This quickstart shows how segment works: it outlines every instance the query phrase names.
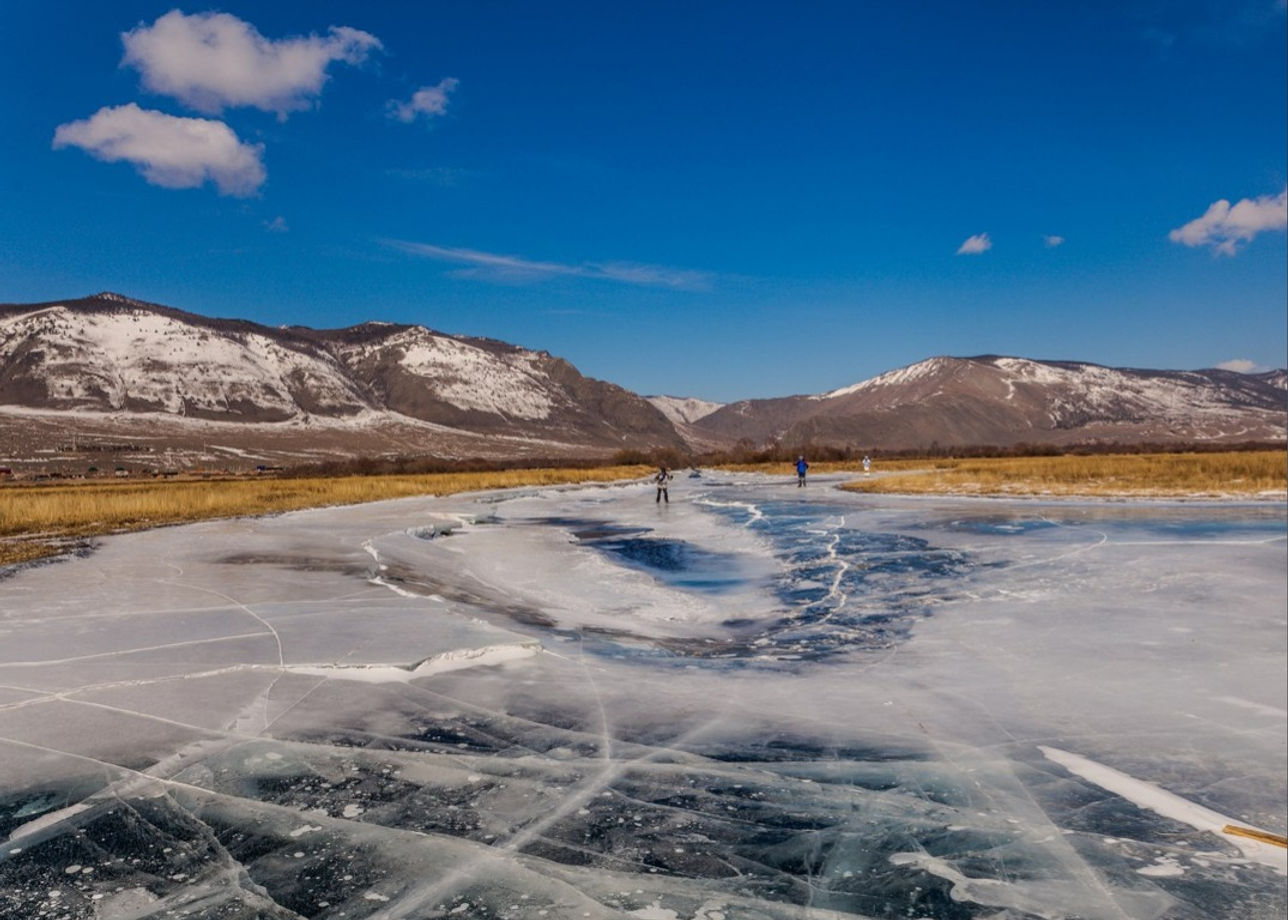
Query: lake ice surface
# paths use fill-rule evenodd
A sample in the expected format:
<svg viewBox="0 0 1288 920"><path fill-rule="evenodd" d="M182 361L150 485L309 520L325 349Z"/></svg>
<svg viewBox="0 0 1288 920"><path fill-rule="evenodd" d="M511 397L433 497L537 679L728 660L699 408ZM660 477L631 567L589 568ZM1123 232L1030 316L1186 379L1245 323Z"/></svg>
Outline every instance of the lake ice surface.
<svg viewBox="0 0 1288 920"><path fill-rule="evenodd" d="M642 918L646 920L777 920L781 918L1284 918L1285 850L1222 832L1227 823L1285 832L1286 520L1284 504L1094 503L893 498L842 493L829 482L708 474L676 480L668 507L643 483L415 499L170 528L107 539L89 556L20 570L0 582L0 918Z"/></svg>

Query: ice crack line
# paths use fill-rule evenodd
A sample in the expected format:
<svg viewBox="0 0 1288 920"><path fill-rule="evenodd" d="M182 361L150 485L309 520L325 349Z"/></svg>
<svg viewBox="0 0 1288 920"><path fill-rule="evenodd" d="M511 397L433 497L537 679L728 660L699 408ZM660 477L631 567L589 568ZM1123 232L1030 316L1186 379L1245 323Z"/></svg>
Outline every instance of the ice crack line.
<svg viewBox="0 0 1288 920"><path fill-rule="evenodd" d="M1018 569L1048 564L1087 552L1100 547L1109 542L1108 534L1101 531L1091 531L1099 538L1094 542L1088 543L1074 548L1068 551L1044 558L1026 562L1016 563L1010 566L1011 571ZM1051 520L1045 516L1039 515L1040 520L1057 527L1067 529L1067 525Z"/></svg>
<svg viewBox="0 0 1288 920"><path fill-rule="evenodd" d="M696 504L719 508L736 508L745 510L749 515L748 519L741 525L748 528L765 519L765 516L758 506L751 502L733 501L725 502L712 499L701 499L694 502Z"/></svg>
<svg viewBox="0 0 1288 920"><path fill-rule="evenodd" d="M1115 546L1208 546L1212 545L1225 546L1263 546L1288 541L1288 536L1275 536L1269 538L1240 540L1236 539L1226 540L1213 539L1138 541L1116 541Z"/></svg>
<svg viewBox="0 0 1288 920"><path fill-rule="evenodd" d="M659 748L635 758L619 759L613 757L610 749L606 749L603 768L541 819L523 828L493 849L447 875L408 892L384 910L372 915L373 920L396 920L412 915L426 905L449 897L482 874L542 835L548 829L582 806L630 769L650 762L669 753L723 722L726 713L722 713L676 738L671 748ZM606 740L608 728L606 714L603 723Z"/></svg>
<svg viewBox="0 0 1288 920"><path fill-rule="evenodd" d="M841 516L840 520L832 534L827 550L828 557L834 566L833 578L827 594L823 601L832 601L832 609L819 620L819 625L826 623L843 609L848 600L848 593L842 590L842 584L845 576L852 567L851 563L838 554L837 549L841 542L843 530L845 526L845 517Z"/></svg>
<svg viewBox="0 0 1288 920"><path fill-rule="evenodd" d="M149 646L128 648L56 659L7 661L0 664L1 668L18 667L37 667L72 663L94 659L133 655L144 652L187 647L198 645L226 642L249 638L267 636L272 633L262 631L175 642Z"/></svg>
<svg viewBox="0 0 1288 920"><path fill-rule="evenodd" d="M199 591L219 597L241 610L264 626L272 635L276 645L279 666L284 666L284 650L280 635L274 626L245 604L228 595L211 588L202 586L169 581L160 580L160 583Z"/></svg>
<svg viewBox="0 0 1288 920"><path fill-rule="evenodd" d="M385 579L380 573L387 570L387 565L381 562L378 551L375 547L373 541L369 539L362 543L362 549L370 555L374 562L374 572L368 579L368 583L385 588L402 597L411 598L420 598L421 596L401 588Z"/></svg>

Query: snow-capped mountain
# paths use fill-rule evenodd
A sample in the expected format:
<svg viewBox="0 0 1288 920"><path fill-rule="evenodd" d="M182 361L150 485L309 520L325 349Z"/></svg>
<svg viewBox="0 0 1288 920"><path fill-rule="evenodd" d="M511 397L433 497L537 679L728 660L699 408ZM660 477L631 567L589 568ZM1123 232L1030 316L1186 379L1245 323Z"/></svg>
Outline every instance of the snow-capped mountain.
<svg viewBox="0 0 1288 920"><path fill-rule="evenodd" d="M252 421L280 421L308 412L348 416L373 408L331 353L290 335L245 323L210 321L107 294L83 301L0 311L0 401L48 409L145 412Z"/></svg>
<svg viewBox="0 0 1288 920"><path fill-rule="evenodd" d="M722 403L691 397L676 397L664 395L645 396L645 398L676 424L691 424L723 407Z"/></svg>
<svg viewBox="0 0 1288 920"><path fill-rule="evenodd" d="M78 300L0 307L0 407L30 430L38 417L72 419L126 439L141 430L176 432L180 423L209 423L198 440L219 440L233 452L304 429L312 437L288 439L331 445L330 452L343 455L389 452L488 456L598 454L620 447L682 446L680 437L665 416L644 399L613 384L585 378L563 359L490 340L447 335L419 326L369 323L345 329L272 328L245 321L213 319L108 293ZM0 438L0 451L22 453ZM158 441L173 440L173 434L157 433Z"/></svg>
<svg viewBox="0 0 1288 920"><path fill-rule="evenodd" d="M1089 363L985 356L970 358L936 357L821 395L734 402L696 421L692 427L710 437L790 444L831 444L890 449L963 445L1065 444L1096 441L1115 443L1284 440L1288 427L1284 370L1250 375L1223 370L1175 371L1110 368Z"/></svg>
<svg viewBox="0 0 1288 920"><path fill-rule="evenodd" d="M824 394L721 404L693 398L639 396L616 385L587 378L561 358L497 341L444 334L419 326L372 322L344 329L273 328L241 320L214 319L107 293L77 300L0 307L0 464L85 466L87 452L99 451L132 466L246 466L254 463L295 464L339 458L382 455L504 459L606 456L621 448L723 449L738 444L830 445L889 449L984 445L1284 440L1288 429L1285 370L1249 375L1224 370L1168 371L1111 368L1085 363L1004 357L933 358Z"/></svg>

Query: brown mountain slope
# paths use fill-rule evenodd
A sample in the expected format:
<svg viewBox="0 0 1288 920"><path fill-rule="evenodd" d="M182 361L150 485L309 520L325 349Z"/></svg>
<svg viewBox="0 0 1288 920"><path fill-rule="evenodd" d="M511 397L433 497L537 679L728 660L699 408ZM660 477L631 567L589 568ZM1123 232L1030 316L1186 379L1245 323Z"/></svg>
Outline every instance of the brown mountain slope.
<svg viewBox="0 0 1288 920"><path fill-rule="evenodd" d="M996 356L970 358L936 357L821 396L800 396L732 403L700 419L692 426L708 437L764 443L811 444L900 449L939 446L1013 445L1024 442L1054 444L1101 442L1284 440L1288 413L1285 407L1284 371L1251 376L1217 369L1198 371L1165 371L1111 368L1080 362L1048 362Z"/></svg>
<svg viewBox="0 0 1288 920"><path fill-rule="evenodd" d="M284 455L309 451L309 443L326 444L328 454L422 453L444 456L603 455L619 448L683 447L683 442L667 418L646 400L616 385L585 377L563 359L496 341L447 335L418 326L369 323L346 329L274 328L239 320L214 319L106 293L77 300L0 307L0 428L15 432L7 442L0 432L0 450L10 443L9 457L24 450L13 438L38 428L35 417L94 432L92 438L129 441L144 430L155 444L185 445L180 453L191 463L192 443L214 441L254 459L282 460Z"/></svg>

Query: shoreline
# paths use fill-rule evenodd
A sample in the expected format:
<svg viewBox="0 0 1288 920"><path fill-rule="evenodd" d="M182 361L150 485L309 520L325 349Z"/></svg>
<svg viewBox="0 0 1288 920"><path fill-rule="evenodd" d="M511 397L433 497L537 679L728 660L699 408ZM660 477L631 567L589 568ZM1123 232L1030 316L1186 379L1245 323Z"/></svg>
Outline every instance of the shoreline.
<svg viewBox="0 0 1288 920"><path fill-rule="evenodd" d="M641 465L585 469L549 468L483 472L313 478L274 478L231 480L110 481L6 486L1 495L14 500L0 506L0 577L11 567L70 554L99 538L181 524L271 516L288 512L364 504L406 498L439 496L479 491L583 485L640 479L650 471Z"/></svg>
<svg viewBox="0 0 1288 920"><path fill-rule="evenodd" d="M356 501L319 501L291 507L271 507L228 514L195 514L183 519L123 522L114 526L103 522L66 528L46 527L30 532L16 531L0 536L0 579L29 567L93 553L96 541L101 538L192 523L276 516L287 512L477 491L493 492L516 488L577 486L648 481L635 470L620 478L575 480L553 483L534 475L533 482L491 486L469 482L466 487L441 491L426 490L417 494L393 494ZM858 487L881 479L916 478L937 472L933 469L881 471L852 479L850 470L824 470L817 474L824 487L859 495L917 501L977 501L983 503L1041 503L1059 505L1122 505L1136 503L1147 506L1212 506L1260 508L1288 508L1288 491L1235 492L1229 493L1196 492L1146 493L1131 490L1084 492L986 491L956 488L946 483L937 488L903 490L891 488L869 489ZM772 470L720 470L716 471L756 475L769 480L789 477Z"/></svg>

